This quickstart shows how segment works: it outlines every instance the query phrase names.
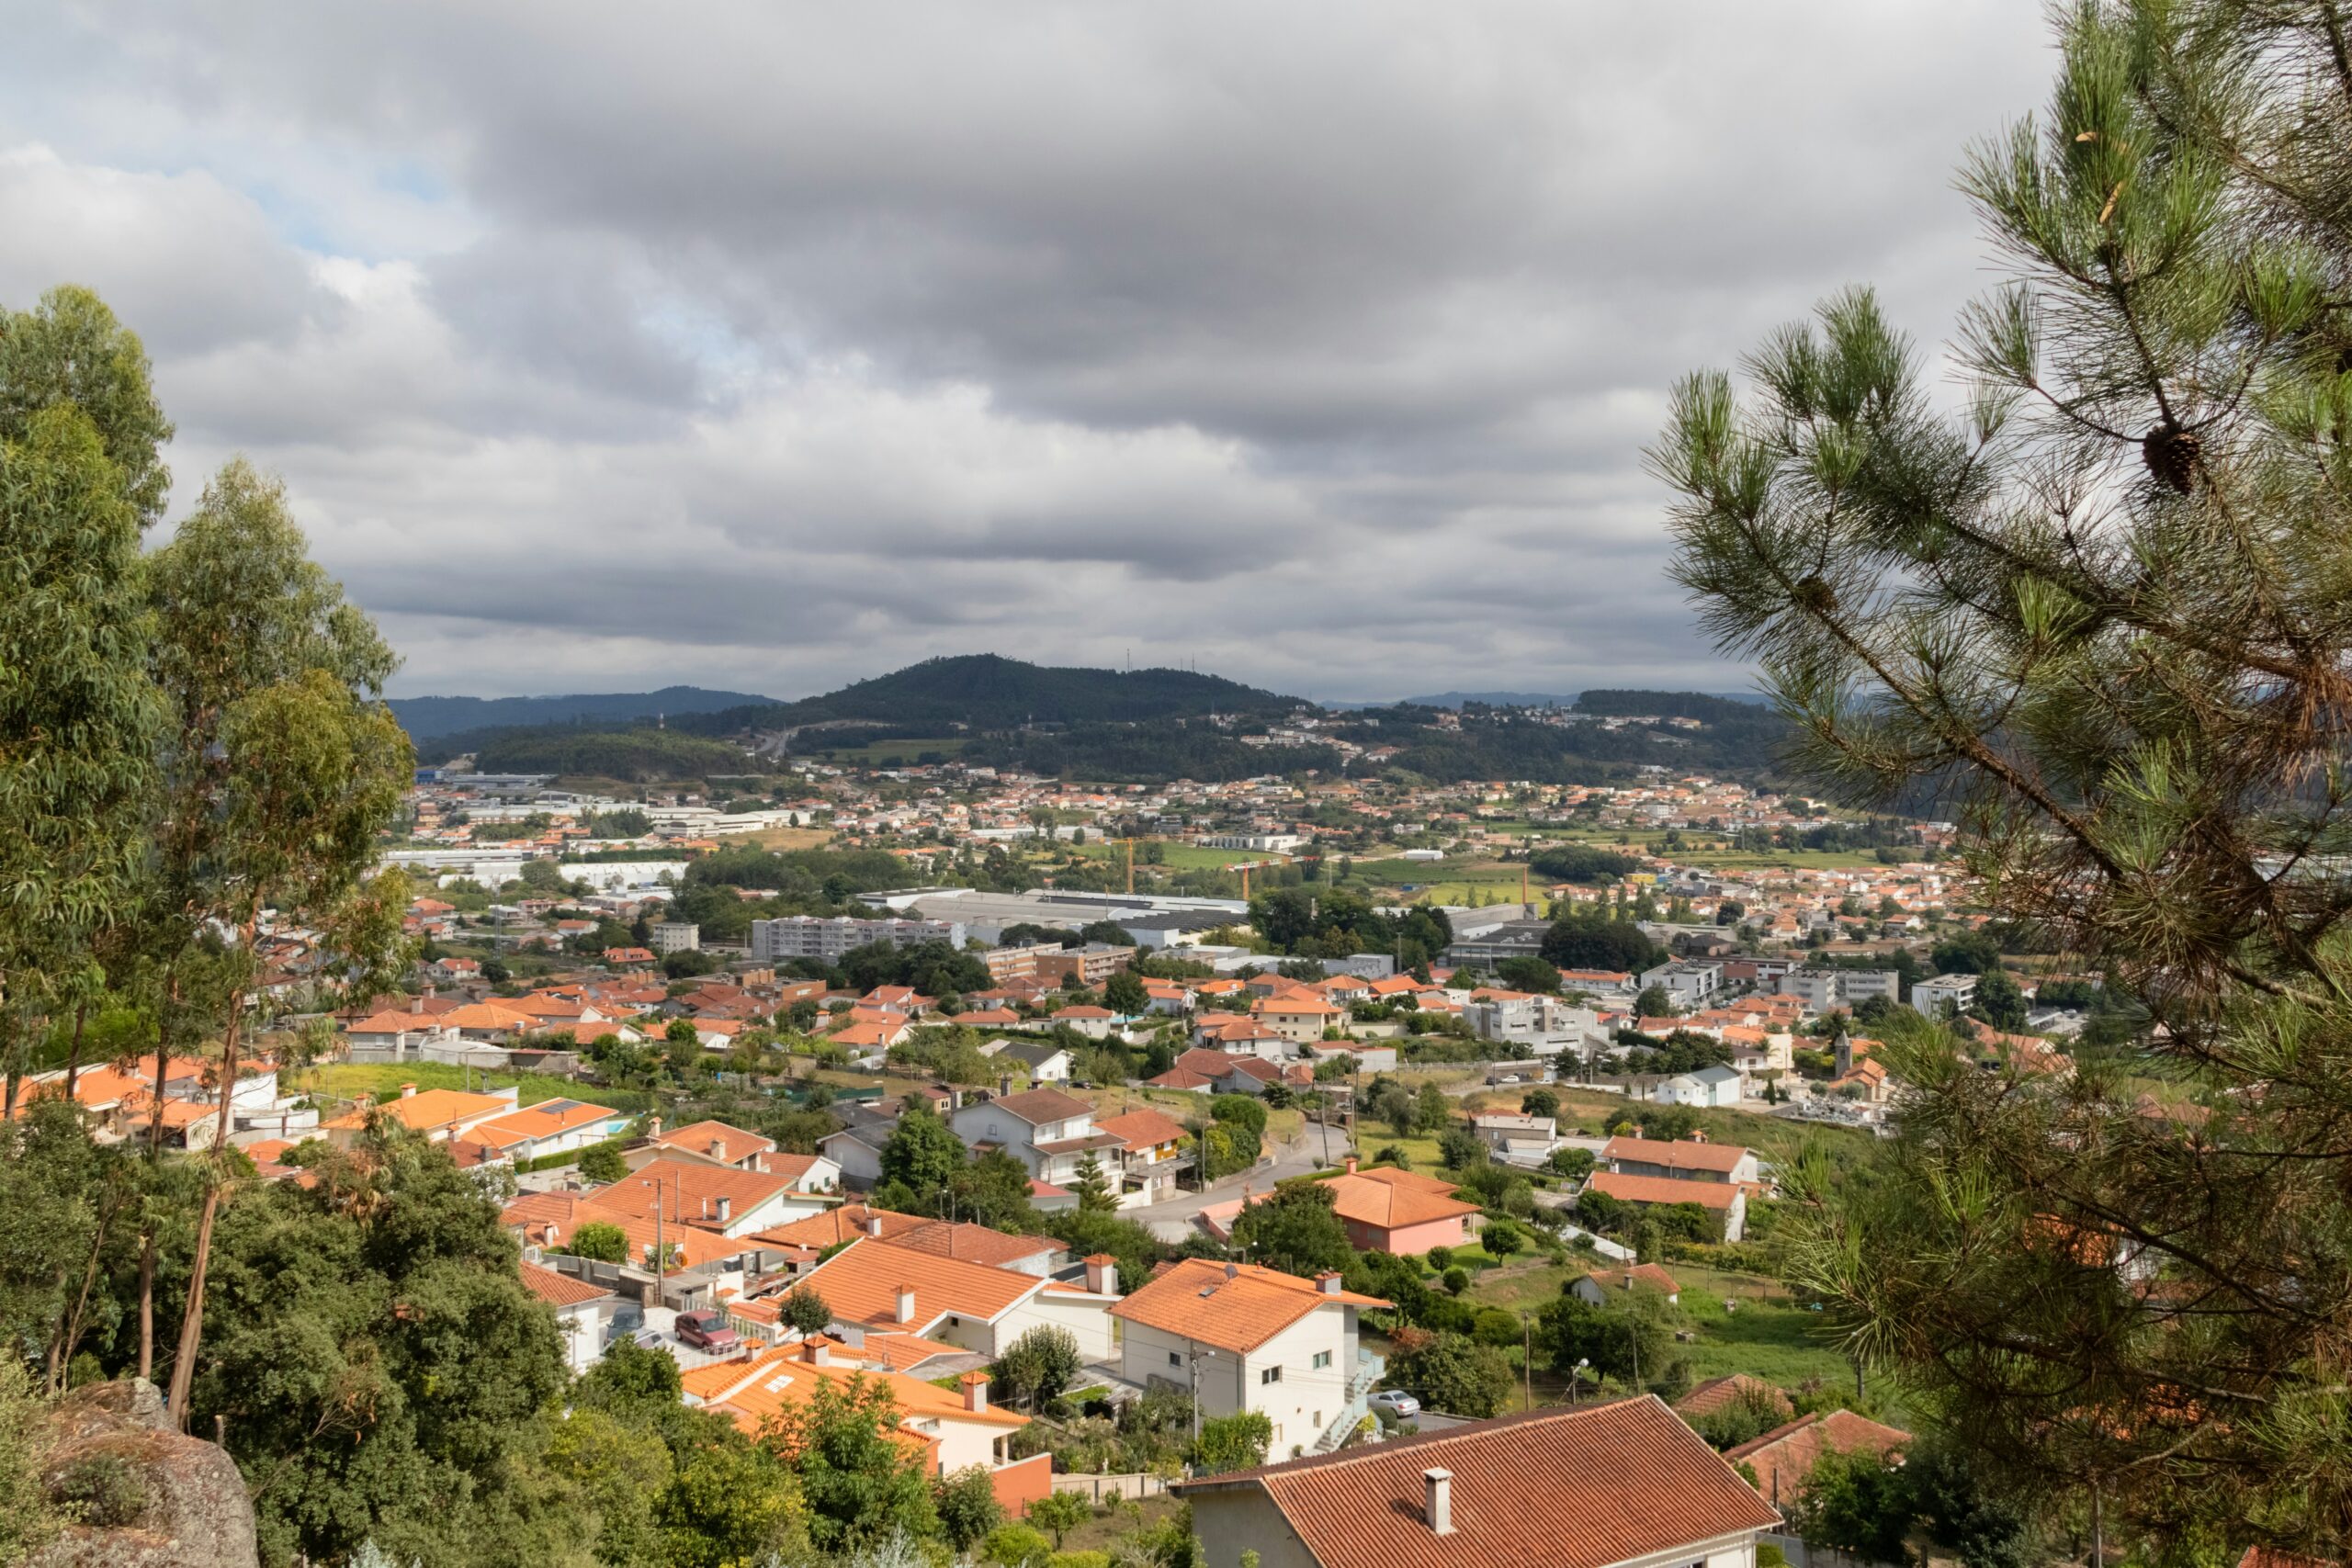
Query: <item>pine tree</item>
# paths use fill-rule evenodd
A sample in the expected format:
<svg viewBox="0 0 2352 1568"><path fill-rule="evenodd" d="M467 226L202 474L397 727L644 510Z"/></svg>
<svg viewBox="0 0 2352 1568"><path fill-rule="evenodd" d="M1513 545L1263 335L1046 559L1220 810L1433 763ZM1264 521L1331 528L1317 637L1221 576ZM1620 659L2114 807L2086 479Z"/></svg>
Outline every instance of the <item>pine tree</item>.
<svg viewBox="0 0 2352 1568"><path fill-rule="evenodd" d="M1724 651L1755 659L1801 736L1794 761L1842 803L1884 809L1926 780L1962 814L1968 858L1996 912L2117 976L2163 1026L2139 1071L2169 1081L2162 1102L2109 1061L2018 1060L1984 1073L1936 1026L1890 1032L1888 1062L1914 1086L1879 1179L1830 1184L1818 1160L1792 1171L1798 1280L1841 1308L1859 1358L1901 1376L1908 1398L2020 1494L2186 1552L2263 1541L2340 1559L2352 1540L2352 1408L2342 1384L2352 1330L2352 978L2344 724L2352 687L2352 61L2335 4L2123 0L2065 12L2052 108L1971 153L1962 177L2014 278L1966 311L1955 352L1974 380L1963 408L1948 413L1868 292L1843 294L1756 351L1747 402L1721 373L1684 381L1653 464L1676 491L1677 570Z"/></svg>
<svg viewBox="0 0 2352 1568"><path fill-rule="evenodd" d="M1094 1151L1089 1149L1082 1154L1077 1168L1077 1176L1073 1190L1078 1196L1080 1211L1092 1213L1108 1212L1116 1208L1116 1199L1110 1187L1106 1174Z"/></svg>

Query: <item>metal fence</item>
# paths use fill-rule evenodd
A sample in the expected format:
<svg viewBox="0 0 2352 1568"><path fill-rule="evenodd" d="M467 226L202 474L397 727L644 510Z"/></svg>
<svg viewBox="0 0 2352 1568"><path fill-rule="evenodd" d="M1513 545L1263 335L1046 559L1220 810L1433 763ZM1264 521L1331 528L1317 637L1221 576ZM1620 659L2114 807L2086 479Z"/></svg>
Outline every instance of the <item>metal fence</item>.
<svg viewBox="0 0 2352 1568"><path fill-rule="evenodd" d="M1084 1495L1097 1505L1109 1500L1143 1498L1165 1495L1169 1485L1168 1478L1153 1472L1092 1472L1085 1473L1056 1473L1052 1479L1052 1490L1057 1494L1069 1493Z"/></svg>

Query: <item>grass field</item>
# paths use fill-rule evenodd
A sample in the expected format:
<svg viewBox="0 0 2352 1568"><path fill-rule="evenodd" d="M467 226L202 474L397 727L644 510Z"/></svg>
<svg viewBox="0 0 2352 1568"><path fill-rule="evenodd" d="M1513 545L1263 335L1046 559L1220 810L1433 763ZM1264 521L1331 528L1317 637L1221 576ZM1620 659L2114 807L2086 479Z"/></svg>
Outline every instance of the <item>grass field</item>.
<svg viewBox="0 0 2352 1568"><path fill-rule="evenodd" d="M831 829L807 828L795 829L786 827L765 829L755 833L726 836L718 841L724 845L755 844L761 848L773 851L788 851L819 848L832 838Z"/></svg>
<svg viewBox="0 0 2352 1568"><path fill-rule="evenodd" d="M1159 846L1164 859L1159 866L1153 867L1147 862L1142 843L1136 846L1136 864L1139 875L1148 870L1180 871L1183 870L1221 869L1238 864L1285 863L1289 857L1271 852L1216 849L1192 844L1163 841ZM1109 860L1122 867L1125 863L1125 846L1122 841L1090 837L1088 843L1065 847L1086 858Z"/></svg>
<svg viewBox="0 0 2352 1568"><path fill-rule="evenodd" d="M800 754L853 765L885 767L913 763L922 753L935 752L949 760L961 754L967 741L958 737L917 738L872 741L860 745L822 745L823 737L817 737Z"/></svg>
<svg viewBox="0 0 2352 1568"><path fill-rule="evenodd" d="M640 1092L609 1089L545 1074L486 1071L433 1063L412 1062L382 1064L328 1063L290 1076L289 1089L317 1095L327 1100L347 1102L364 1092L379 1100L399 1096L402 1085L413 1084L420 1089L445 1089L482 1092L517 1086L519 1104L527 1105L553 1098L632 1109L641 1106L645 1098Z"/></svg>

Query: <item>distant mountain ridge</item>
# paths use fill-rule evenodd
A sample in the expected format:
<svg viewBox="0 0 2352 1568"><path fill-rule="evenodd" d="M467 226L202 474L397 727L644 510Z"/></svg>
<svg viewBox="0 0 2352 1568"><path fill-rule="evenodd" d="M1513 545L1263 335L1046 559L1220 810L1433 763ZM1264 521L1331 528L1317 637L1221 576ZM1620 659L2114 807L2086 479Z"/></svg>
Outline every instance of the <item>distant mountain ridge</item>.
<svg viewBox="0 0 2352 1568"><path fill-rule="evenodd" d="M388 699L388 705L413 739L421 742L475 729L580 723L608 725L663 716L700 714L775 702L759 694L675 685L647 693L579 694L492 698L437 695Z"/></svg>
<svg viewBox="0 0 2352 1568"><path fill-rule="evenodd" d="M1127 723L1220 713L1267 713L1298 705L1301 700L1208 674L1163 667L1122 671L1080 667L1041 666L991 653L936 658L795 703L768 703L734 708L695 719L696 729L737 728L776 729L836 721L863 721L908 729L963 724L976 729L1005 729L1030 724Z"/></svg>

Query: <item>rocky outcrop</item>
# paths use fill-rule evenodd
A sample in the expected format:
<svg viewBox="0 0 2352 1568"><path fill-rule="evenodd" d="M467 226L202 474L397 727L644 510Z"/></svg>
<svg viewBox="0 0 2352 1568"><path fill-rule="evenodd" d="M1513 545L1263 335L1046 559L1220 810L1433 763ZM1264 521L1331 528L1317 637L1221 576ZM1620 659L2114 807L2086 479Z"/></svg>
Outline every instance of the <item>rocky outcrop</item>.
<svg viewBox="0 0 2352 1568"><path fill-rule="evenodd" d="M174 1430L156 1387L141 1380L85 1386L65 1394L44 1417L42 1481L53 1498L78 1504L85 1517L32 1558L31 1568L257 1568L254 1518L243 1477L225 1450Z"/></svg>

